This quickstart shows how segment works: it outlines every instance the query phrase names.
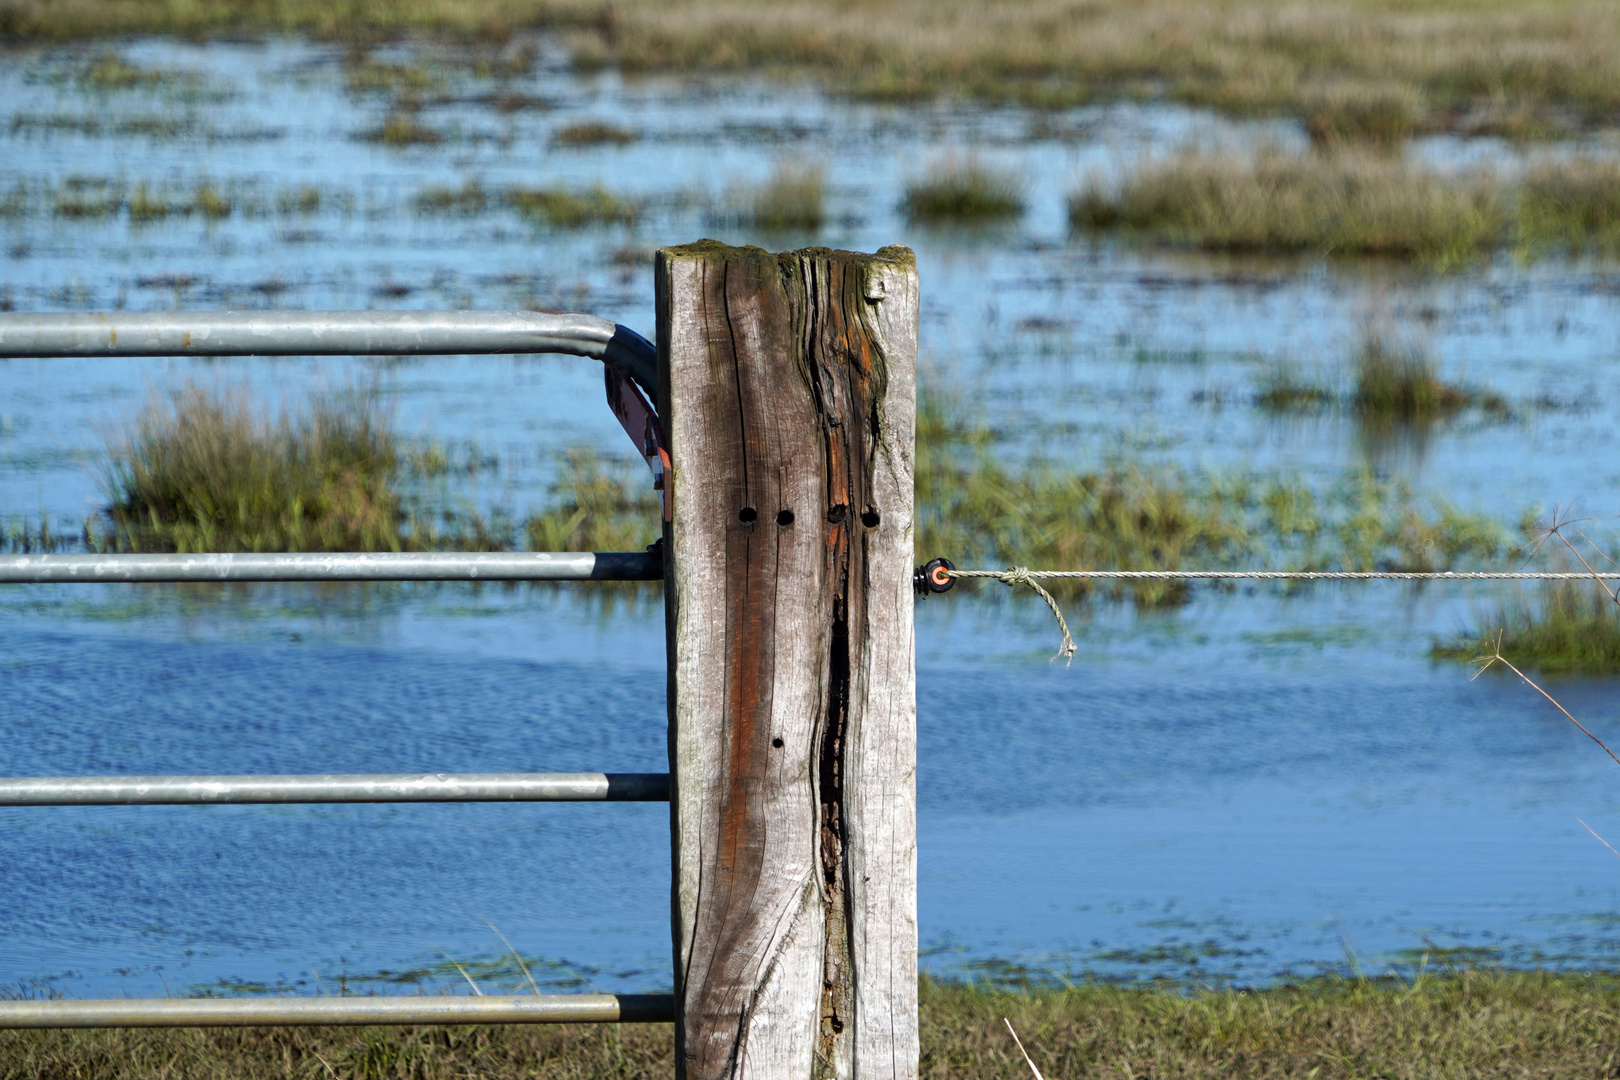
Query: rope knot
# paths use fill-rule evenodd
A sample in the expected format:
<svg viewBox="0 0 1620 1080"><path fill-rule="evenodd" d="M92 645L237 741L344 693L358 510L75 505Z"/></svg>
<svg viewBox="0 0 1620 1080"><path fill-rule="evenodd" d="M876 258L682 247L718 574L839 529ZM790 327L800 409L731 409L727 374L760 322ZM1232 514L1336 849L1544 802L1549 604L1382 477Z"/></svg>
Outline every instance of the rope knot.
<svg viewBox="0 0 1620 1080"><path fill-rule="evenodd" d="M1014 566L996 575L997 579L1010 587L1015 587L1021 584L1029 586L1046 602L1058 623L1062 634L1062 639L1058 653L1051 659L1064 658L1067 666L1072 663L1072 659L1076 651L1076 647L1061 610L1054 597L1041 586L1027 567Z"/></svg>

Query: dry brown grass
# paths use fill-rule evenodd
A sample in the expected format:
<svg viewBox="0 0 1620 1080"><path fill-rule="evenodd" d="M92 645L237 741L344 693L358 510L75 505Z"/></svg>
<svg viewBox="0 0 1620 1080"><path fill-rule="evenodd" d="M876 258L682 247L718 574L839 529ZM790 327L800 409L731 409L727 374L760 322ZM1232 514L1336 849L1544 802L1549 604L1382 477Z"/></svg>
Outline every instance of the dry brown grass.
<svg viewBox="0 0 1620 1080"><path fill-rule="evenodd" d="M1411 130L1495 131L1531 136L1576 126L1612 124L1620 117L1620 5L1591 0L1301 0L1283 5L1257 0L881 0L855 5L836 0L763 3L729 0L367 0L335 5L306 0L247 0L202 4L189 0L2 0L0 39L44 40L148 32L204 34L246 30L293 32L364 42L412 31L498 42L529 29L557 29L569 35L578 62L645 71L764 71L815 74L836 91L895 98L949 94L1064 106L1100 96L1159 96L1241 112L1276 111L1299 115L1323 141L1397 138Z"/></svg>

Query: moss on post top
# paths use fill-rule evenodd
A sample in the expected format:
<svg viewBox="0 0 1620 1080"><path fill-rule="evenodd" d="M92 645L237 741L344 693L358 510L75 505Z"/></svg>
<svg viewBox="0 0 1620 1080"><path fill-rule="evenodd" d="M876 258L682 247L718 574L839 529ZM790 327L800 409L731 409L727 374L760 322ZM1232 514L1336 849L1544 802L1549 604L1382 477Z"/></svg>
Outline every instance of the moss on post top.
<svg viewBox="0 0 1620 1080"><path fill-rule="evenodd" d="M916 261L914 251L903 245L888 245L873 253L867 253L820 247L810 247L785 252L773 253L756 246L735 246L711 239L702 239L691 243L666 247L659 250L659 256L671 259L705 259L725 261L739 261L768 260L780 262L808 257L826 259L837 262L868 264L878 262L892 263L915 270Z"/></svg>

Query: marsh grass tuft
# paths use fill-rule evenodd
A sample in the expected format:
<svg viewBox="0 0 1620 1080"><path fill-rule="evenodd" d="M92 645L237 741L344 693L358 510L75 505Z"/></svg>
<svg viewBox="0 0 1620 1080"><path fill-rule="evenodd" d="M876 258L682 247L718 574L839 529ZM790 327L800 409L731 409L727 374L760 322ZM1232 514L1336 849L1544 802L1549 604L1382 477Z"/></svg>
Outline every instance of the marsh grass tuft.
<svg viewBox="0 0 1620 1080"><path fill-rule="evenodd" d="M361 133L361 138L366 141L376 142L390 147L402 147L418 145L437 145L446 139L443 133L422 123L418 110L407 108L395 108L386 115L379 126Z"/></svg>
<svg viewBox="0 0 1620 1080"><path fill-rule="evenodd" d="M1193 152L1142 165L1117 188L1094 176L1069 198L1069 217L1075 228L1093 230L1119 229L1154 242L1217 250L1387 256L1449 266L1469 261L1501 245L1507 237L1507 212L1500 188L1474 177L1438 178L1394 159L1351 153L1298 157L1271 150L1248 156L1232 152Z"/></svg>
<svg viewBox="0 0 1620 1080"><path fill-rule="evenodd" d="M1379 333L1368 333L1353 358L1355 385L1352 403L1357 412L1366 417L1418 423L1444 418L1471 407L1494 413L1508 412L1505 400L1495 393L1446 383L1439 376L1437 360L1425 349L1415 343L1398 341Z"/></svg>
<svg viewBox="0 0 1620 1080"><path fill-rule="evenodd" d="M618 196L600 187L582 191L559 188L514 188L505 197L515 209L535 222L557 228L578 228L595 225L616 224L634 224L643 213L643 205L637 201Z"/></svg>
<svg viewBox="0 0 1620 1080"><path fill-rule="evenodd" d="M1003 1017L1023 1033L1032 1060L1047 1077L1114 1076L1339 1080L1373 1076L1471 1077L1493 1080L1531 1076L1599 1076L1611 1071L1615 1028L1620 1022L1620 989L1611 976L1466 971L1442 976L1423 974L1411 979L1322 979L1265 989L1223 990L1137 989L1085 984L1058 989L1005 990L924 978L919 999L922 1080L1029 1080L1029 1068L1007 1034ZM413 1080L453 1080L474 1074L496 1080L666 1080L674 1074L673 1031L668 1025L530 1025L422 1028L317 1028L44 1030L0 1032L0 1080L145 1080L177 1075L229 1080L409 1077Z"/></svg>
<svg viewBox="0 0 1620 1080"><path fill-rule="evenodd" d="M1620 608L1592 582L1546 582L1532 600L1520 592L1478 615L1477 630L1448 642L1436 642L1431 650L1434 658L1469 661L1495 653L1500 642L1501 654L1512 657L1515 663L1547 675L1609 675L1620 671Z"/></svg>
<svg viewBox="0 0 1620 1080"><path fill-rule="evenodd" d="M611 124L598 121L587 121L568 124L558 129L552 136L552 141L555 145L567 147L580 147L604 145L627 145L637 140L636 132Z"/></svg>
<svg viewBox="0 0 1620 1080"><path fill-rule="evenodd" d="M722 216L762 230L796 230L813 231L820 228L825 220L825 170L819 165L785 162L776 167L770 178L760 185L742 188L730 194L730 211Z"/></svg>
<svg viewBox="0 0 1620 1080"><path fill-rule="evenodd" d="M659 535L660 502L646 481L644 467L605 460L590 450L576 449L566 452L561 473L551 489L552 501L550 508L529 518L524 526L529 548L542 551L589 550L598 551L640 551Z"/></svg>
<svg viewBox="0 0 1620 1080"><path fill-rule="evenodd" d="M0 516L0 553L15 554L55 553L90 548L94 542L87 524L79 531L64 527L52 527L48 517L42 513L38 519L31 520L21 516Z"/></svg>
<svg viewBox="0 0 1620 1080"><path fill-rule="evenodd" d="M913 179L907 185L900 209L911 222L980 222L1004 219L1020 215L1024 209L1022 186L1014 175L974 159L941 161L933 165L927 174Z"/></svg>
<svg viewBox="0 0 1620 1080"><path fill-rule="evenodd" d="M1368 145L1387 151L1396 149L1418 128L1422 104L1420 96L1409 87L1398 85L1381 86L1374 84L1332 88L1325 91L1319 101L1307 106L1305 127L1312 144L1325 149L1357 144Z"/></svg>
<svg viewBox="0 0 1620 1080"><path fill-rule="evenodd" d="M127 434L110 442L104 476L112 547L133 551L355 551L400 550L404 544L400 501L389 483L399 463L394 441L374 394L354 393L317 398L300 414L267 419L259 414L246 389L220 390L192 384L166 397L154 398Z"/></svg>
<svg viewBox="0 0 1620 1080"><path fill-rule="evenodd" d="M1518 215L1521 246L1528 251L1553 250L1573 253L1592 252L1610 257L1620 255L1620 163L1609 160L1577 159L1544 164L1533 169L1525 179L1519 198Z"/></svg>
<svg viewBox="0 0 1620 1080"><path fill-rule="evenodd" d="M496 197L476 177L465 180L459 188L436 186L424 189L415 196L413 204L418 213L436 215L457 215L476 216L486 211Z"/></svg>
<svg viewBox="0 0 1620 1080"><path fill-rule="evenodd" d="M1117 186L1092 176L1069 197L1070 224L1082 230L1119 230L1146 241L1215 250L1385 257L1412 260L1446 270L1475 262L1498 250L1513 249L1526 258L1554 252L1620 254L1620 162L1589 158L1546 162L1517 179L1486 172L1440 173L1391 156L1342 147L1328 153L1297 156L1270 149L1252 153L1190 151L1142 165Z"/></svg>
<svg viewBox="0 0 1620 1080"><path fill-rule="evenodd" d="M232 197L212 182L205 178L197 181L189 192L156 187L145 181L136 182L128 197L126 209L131 223L144 223L162 220L169 217L197 215L209 220L219 220L230 216L234 206Z"/></svg>
<svg viewBox="0 0 1620 1080"><path fill-rule="evenodd" d="M1338 398L1332 388L1323 382L1306 377L1297 366L1285 363L1275 363L1268 366L1257 381L1255 404L1265 411L1279 414L1320 412L1333 406Z"/></svg>

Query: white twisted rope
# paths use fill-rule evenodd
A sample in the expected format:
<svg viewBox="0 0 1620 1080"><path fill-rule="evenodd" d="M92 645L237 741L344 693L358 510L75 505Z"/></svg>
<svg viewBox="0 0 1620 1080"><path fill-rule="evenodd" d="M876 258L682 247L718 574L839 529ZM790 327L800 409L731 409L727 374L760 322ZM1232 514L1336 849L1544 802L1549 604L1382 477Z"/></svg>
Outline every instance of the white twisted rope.
<svg viewBox="0 0 1620 1080"><path fill-rule="evenodd" d="M1207 580L1235 580L1239 579L1321 581L1346 580L1590 580L1594 578L1620 580L1620 572L1541 572L1365 571L1178 571L1156 570L1034 571L1019 566L1005 571L985 570L941 570L942 575L960 578L988 578L1006 582L1034 584L1034 579ZM1016 575L1016 581L1008 581L1009 575Z"/></svg>
<svg viewBox="0 0 1620 1080"><path fill-rule="evenodd" d="M1010 587L1026 584L1043 599L1056 618L1062 634L1060 649L1053 659L1064 657L1067 667L1077 650L1058 602L1036 579L1183 580L1251 580L1340 581L1389 580L1406 581L1447 580L1477 581L1490 580L1538 580L1563 581L1599 579L1620 580L1620 573L1451 571L1420 572L1414 571L1178 571L1160 570L1032 571L1025 567L1012 567L1005 570L949 570L942 568L935 572L951 578L998 580Z"/></svg>

